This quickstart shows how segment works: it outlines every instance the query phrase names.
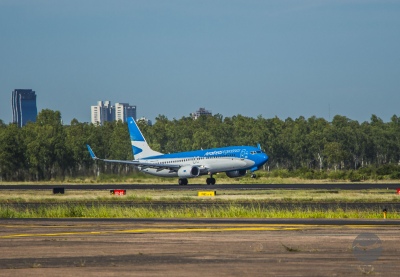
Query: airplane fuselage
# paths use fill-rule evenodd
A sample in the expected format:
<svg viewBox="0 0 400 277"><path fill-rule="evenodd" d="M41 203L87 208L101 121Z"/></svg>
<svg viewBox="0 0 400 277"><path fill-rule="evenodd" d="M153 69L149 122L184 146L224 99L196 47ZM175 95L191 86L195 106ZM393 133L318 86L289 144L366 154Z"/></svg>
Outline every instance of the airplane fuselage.
<svg viewBox="0 0 400 277"><path fill-rule="evenodd" d="M154 156L138 160L140 162L168 165L178 165L182 167L196 167L200 170L198 175L196 176L184 176L189 178L218 172L222 172L240 170L247 170L256 169L253 167L257 167L267 159L266 154L256 147L242 146L231 146L233 147L216 148L212 149L184 152ZM138 166L138 169L149 174L164 177L181 177L178 171L166 169L144 167Z"/></svg>

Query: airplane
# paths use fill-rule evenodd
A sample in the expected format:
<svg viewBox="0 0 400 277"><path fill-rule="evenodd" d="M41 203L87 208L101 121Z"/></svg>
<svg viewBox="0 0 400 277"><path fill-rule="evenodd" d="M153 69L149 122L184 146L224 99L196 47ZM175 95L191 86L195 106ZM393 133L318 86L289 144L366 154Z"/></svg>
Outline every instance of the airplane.
<svg viewBox="0 0 400 277"><path fill-rule="evenodd" d="M105 162L135 165L141 172L157 176L166 177L179 177L178 185L188 185L188 178L194 178L203 175L211 176L205 180L207 185L215 185L216 181L213 175L220 172L225 172L228 177L232 178L245 176L248 170L252 173L251 177L255 178L256 176L253 172L261 168L267 162L269 157L262 151L259 143L257 147L249 146L234 146L184 152L165 154L152 150L146 141L138 126L133 118L129 117L127 119L134 160L117 160L101 159L97 158L90 146L86 146L93 160L101 160Z"/></svg>

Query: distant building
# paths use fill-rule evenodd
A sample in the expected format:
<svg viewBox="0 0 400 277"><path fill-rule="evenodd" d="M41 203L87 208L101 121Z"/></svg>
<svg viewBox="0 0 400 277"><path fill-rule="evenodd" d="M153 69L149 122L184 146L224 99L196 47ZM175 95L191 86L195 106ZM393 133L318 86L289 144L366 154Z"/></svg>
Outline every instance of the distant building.
<svg viewBox="0 0 400 277"><path fill-rule="evenodd" d="M91 121L93 124L97 124L102 125L107 121L112 121L112 117L111 102L109 101L98 101L98 105L94 106L91 106Z"/></svg>
<svg viewBox="0 0 400 277"><path fill-rule="evenodd" d="M131 106L127 103L116 103L115 106L111 106L111 101L98 101L98 105L94 106L91 106L91 123L96 124L102 125L106 122L122 120L120 121L125 122L127 117L133 117L136 121L136 106Z"/></svg>
<svg viewBox="0 0 400 277"><path fill-rule="evenodd" d="M152 126L152 121L144 117L142 117L136 121L139 122L143 122L149 126Z"/></svg>
<svg viewBox="0 0 400 277"><path fill-rule="evenodd" d="M36 95L34 90L28 89L15 89L12 93L12 112L13 116L12 119L13 123L15 123L20 127L25 126L28 121L36 122L37 112L36 99Z"/></svg>
<svg viewBox="0 0 400 277"><path fill-rule="evenodd" d="M115 119L116 121L121 120L122 122L126 122L126 118L129 117L133 117L136 122L136 106L131 106L127 103L116 103L115 106Z"/></svg>
<svg viewBox="0 0 400 277"><path fill-rule="evenodd" d="M199 108L199 110L198 110L194 113L191 114L192 118L195 119L199 118L202 115L212 116L212 115L211 111L209 111L204 108Z"/></svg>

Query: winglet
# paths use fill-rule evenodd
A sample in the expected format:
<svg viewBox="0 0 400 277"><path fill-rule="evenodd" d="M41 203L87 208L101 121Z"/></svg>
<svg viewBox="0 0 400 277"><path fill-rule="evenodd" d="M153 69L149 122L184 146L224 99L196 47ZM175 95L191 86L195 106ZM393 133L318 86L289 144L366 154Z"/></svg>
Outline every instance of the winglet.
<svg viewBox="0 0 400 277"><path fill-rule="evenodd" d="M260 143L257 143L257 148L261 150L261 146Z"/></svg>
<svg viewBox="0 0 400 277"><path fill-rule="evenodd" d="M89 145L86 145L89 152L93 160L94 158L94 160L98 159Z"/></svg>

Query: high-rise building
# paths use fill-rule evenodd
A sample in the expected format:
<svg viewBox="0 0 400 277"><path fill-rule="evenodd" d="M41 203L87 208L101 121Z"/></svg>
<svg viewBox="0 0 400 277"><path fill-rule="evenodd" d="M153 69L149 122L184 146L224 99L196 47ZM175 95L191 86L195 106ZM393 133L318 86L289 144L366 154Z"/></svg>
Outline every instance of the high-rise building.
<svg viewBox="0 0 400 277"><path fill-rule="evenodd" d="M98 101L98 105L94 106L91 106L91 122L94 124L104 125L104 122L118 120L125 122L127 117L133 117L136 121L136 106L131 106L127 103L116 103L115 106L112 106L110 101Z"/></svg>
<svg viewBox="0 0 400 277"><path fill-rule="evenodd" d="M20 127L26 125L28 121L35 122L37 116L36 95L34 90L28 89L15 89L12 93L12 105L13 123L16 123Z"/></svg>
<svg viewBox="0 0 400 277"><path fill-rule="evenodd" d="M115 119L116 121L121 120L122 122L126 122L126 118L129 117L133 117L136 121L136 106L131 106L127 103L116 103L115 106Z"/></svg>
<svg viewBox="0 0 400 277"><path fill-rule="evenodd" d="M113 121L114 119L112 106L110 101L98 101L98 104L95 106L91 106L91 122L94 124L98 124L102 125L107 121Z"/></svg>

